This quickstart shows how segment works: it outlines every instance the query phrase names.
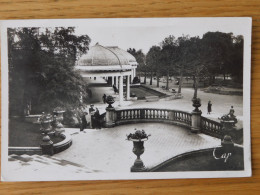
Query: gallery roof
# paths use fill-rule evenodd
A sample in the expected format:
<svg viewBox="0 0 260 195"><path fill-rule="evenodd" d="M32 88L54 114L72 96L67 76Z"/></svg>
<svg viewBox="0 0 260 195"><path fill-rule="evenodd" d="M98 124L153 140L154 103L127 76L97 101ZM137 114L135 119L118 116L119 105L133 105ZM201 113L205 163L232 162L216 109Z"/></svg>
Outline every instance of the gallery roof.
<svg viewBox="0 0 260 195"><path fill-rule="evenodd" d="M129 53L121 49L116 46L110 47L105 47L97 43L97 44L91 47L87 54L83 55L79 60L77 65L80 66L116 66L121 65L119 66L130 65L137 65L137 63L135 57Z"/></svg>

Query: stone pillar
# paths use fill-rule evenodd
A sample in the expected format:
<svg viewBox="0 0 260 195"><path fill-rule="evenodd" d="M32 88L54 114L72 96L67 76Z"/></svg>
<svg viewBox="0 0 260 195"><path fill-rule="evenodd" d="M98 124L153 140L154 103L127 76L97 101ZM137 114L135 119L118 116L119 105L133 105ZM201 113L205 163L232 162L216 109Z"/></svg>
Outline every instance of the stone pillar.
<svg viewBox="0 0 260 195"><path fill-rule="evenodd" d="M45 155L52 155L54 154L53 143L50 139L50 138L47 134L43 137L42 142L40 145L40 146L42 150L42 154Z"/></svg>
<svg viewBox="0 0 260 195"><path fill-rule="evenodd" d="M118 76L116 76L116 79L115 84L118 90Z"/></svg>
<svg viewBox="0 0 260 195"><path fill-rule="evenodd" d="M130 75L127 76L126 90L126 100L130 100Z"/></svg>
<svg viewBox="0 0 260 195"><path fill-rule="evenodd" d="M112 78L112 87L114 84L114 76L110 77Z"/></svg>
<svg viewBox="0 0 260 195"><path fill-rule="evenodd" d="M111 107L113 108L108 108L107 106L106 111L106 115L105 119L106 119L105 125L107 128L114 127L115 125L116 115L115 108Z"/></svg>
<svg viewBox="0 0 260 195"><path fill-rule="evenodd" d="M201 120L201 116L202 112L199 110L197 111L193 110L191 114L192 114L191 121L191 132L194 133L198 133L200 132Z"/></svg>
<svg viewBox="0 0 260 195"><path fill-rule="evenodd" d="M123 76L119 76L119 106L121 106L123 102Z"/></svg>

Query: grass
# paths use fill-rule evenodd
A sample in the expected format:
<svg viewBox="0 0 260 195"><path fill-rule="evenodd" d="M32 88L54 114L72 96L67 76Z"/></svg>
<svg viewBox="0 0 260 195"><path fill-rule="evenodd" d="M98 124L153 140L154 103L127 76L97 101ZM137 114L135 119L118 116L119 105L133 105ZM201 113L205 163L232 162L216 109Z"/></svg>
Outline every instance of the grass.
<svg viewBox="0 0 260 195"><path fill-rule="evenodd" d="M41 134L40 130L40 126L39 124L35 124L29 123L22 121L22 119L12 119L10 120L9 121L9 146L16 147L37 147L41 145L43 135ZM64 139L60 137L50 136L51 140L55 143L57 143L63 140Z"/></svg>

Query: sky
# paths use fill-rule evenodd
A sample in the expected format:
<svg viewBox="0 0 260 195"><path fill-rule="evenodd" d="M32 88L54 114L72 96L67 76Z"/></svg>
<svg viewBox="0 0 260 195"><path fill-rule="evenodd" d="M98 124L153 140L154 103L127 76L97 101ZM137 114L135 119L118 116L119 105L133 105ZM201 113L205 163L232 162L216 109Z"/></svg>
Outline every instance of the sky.
<svg viewBox="0 0 260 195"><path fill-rule="evenodd" d="M246 39L250 45L251 43L251 27L252 20L248 17L213 17L209 18L120 18L116 19L111 18L97 19L69 19L47 20L49 19L41 20L12 20L0 21L0 25L4 31L5 27L75 27L75 31L76 35L88 35L91 39L90 47L98 43L103 46L117 46L122 49L126 50L129 48L142 49L146 54L153 45L159 45L167 36L172 35L177 38L183 35L198 36L202 37L207 32L216 32L216 31L228 33L232 32L235 35L243 35L246 42Z"/></svg>
<svg viewBox="0 0 260 195"><path fill-rule="evenodd" d="M236 19L232 18L203 18L191 18L173 19L169 18L159 19L154 19L148 20L150 19L120 19L117 21L114 19L103 20L99 20L96 22L84 22L76 26L76 35L83 35L87 34L91 39L90 47L94 45L98 42L101 46L117 46L125 50L129 48L141 49L144 53L148 52L151 46L155 45L159 45L160 41L161 43L165 37L172 35L177 38L183 35L198 36L202 37L205 33L210 31L214 32L218 31L228 33L232 32L235 35L243 35L243 23Z"/></svg>

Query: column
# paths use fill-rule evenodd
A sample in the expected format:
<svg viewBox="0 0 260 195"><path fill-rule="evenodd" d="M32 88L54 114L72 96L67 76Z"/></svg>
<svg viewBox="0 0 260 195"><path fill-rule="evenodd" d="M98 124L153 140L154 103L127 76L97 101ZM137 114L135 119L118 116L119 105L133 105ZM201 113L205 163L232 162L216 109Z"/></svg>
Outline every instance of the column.
<svg viewBox="0 0 260 195"><path fill-rule="evenodd" d="M116 76L116 80L115 84L118 90L118 76Z"/></svg>
<svg viewBox="0 0 260 195"><path fill-rule="evenodd" d="M119 76L119 106L121 106L123 102L123 76Z"/></svg>
<svg viewBox="0 0 260 195"><path fill-rule="evenodd" d="M194 133L198 133L200 132L201 120L201 116L202 112L198 110L198 111L193 110L191 114L192 114L191 121L192 125L191 123L191 132Z"/></svg>
<svg viewBox="0 0 260 195"><path fill-rule="evenodd" d="M112 78L112 82L111 84L113 87L114 83L114 76L110 77Z"/></svg>
<svg viewBox="0 0 260 195"><path fill-rule="evenodd" d="M126 88L126 100L130 100L130 75L127 75L127 79Z"/></svg>
<svg viewBox="0 0 260 195"><path fill-rule="evenodd" d="M134 76L134 67L131 71L131 79L133 82Z"/></svg>

